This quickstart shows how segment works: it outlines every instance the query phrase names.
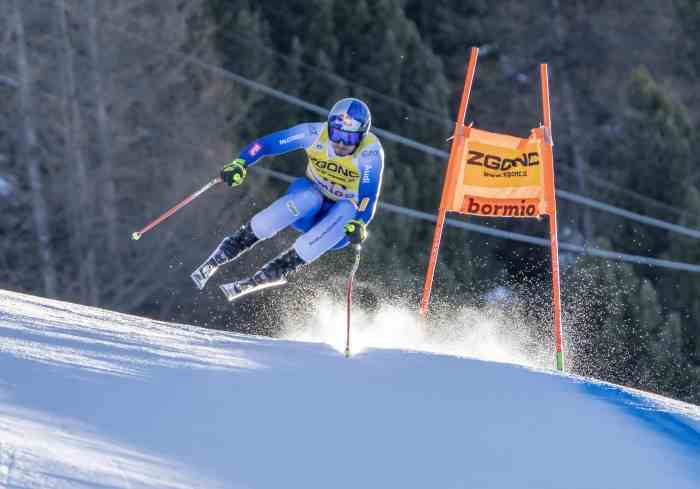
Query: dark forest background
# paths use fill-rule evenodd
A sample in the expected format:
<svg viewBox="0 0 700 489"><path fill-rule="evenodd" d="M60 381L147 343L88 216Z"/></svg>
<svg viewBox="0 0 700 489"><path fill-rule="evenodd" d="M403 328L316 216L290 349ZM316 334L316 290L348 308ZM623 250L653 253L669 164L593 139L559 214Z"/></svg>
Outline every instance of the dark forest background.
<svg viewBox="0 0 700 489"><path fill-rule="evenodd" d="M135 243L130 234L215 176L245 143L268 132L324 117L300 105L271 96L251 81L327 109L339 97L358 96L371 106L375 126L447 152L470 46L481 50L468 117L479 128L524 136L541 121L537 65L549 63L557 188L689 229L700 229L700 173L696 172L700 105L696 81L700 72L700 0L570 1L396 0L358 1L314 0L202 0L155 2L146 0L1 0L0 13L0 287L167 320L262 334L275 334L280 315L292 313L302 319L321 292L341 291L353 257L347 252L329 254L296 276L288 287L228 305L215 288L199 294L188 277L221 240L285 190L287 183L264 169L300 176L304 167L304 155L294 154L261 162L240 189L215 188ZM571 371L700 403L700 275L696 272L612 260L562 251L562 277L566 347ZM454 228L446 228L434 291L436 308L449 315L448 303L481 307L495 296L517 298L540 326L541 342L551 342L549 249ZM417 306L434 224L381 208L371 227L358 277L359 302L369 310L389 300ZM700 265L697 238L637 222L566 199L558 200L561 243ZM437 208L445 160L385 139L386 167L381 201L434 214ZM294 234L287 231L220 276L219 282L245 275L291 244ZM469 222L545 238L544 222L469 218Z"/></svg>

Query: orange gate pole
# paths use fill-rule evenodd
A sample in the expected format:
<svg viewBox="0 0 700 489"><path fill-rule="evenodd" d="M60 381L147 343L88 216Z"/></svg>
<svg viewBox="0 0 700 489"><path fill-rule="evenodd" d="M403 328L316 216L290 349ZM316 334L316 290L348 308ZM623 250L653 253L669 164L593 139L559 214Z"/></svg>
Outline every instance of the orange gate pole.
<svg viewBox="0 0 700 489"><path fill-rule="evenodd" d="M433 240L428 268L426 274L420 308L420 313L424 318L427 314L435 269L447 210L453 199L454 194L455 182L459 173L459 168L462 158L464 142L464 125L468 103L473 82L478 54L478 48L472 47L458 114L456 120L451 151L444 179L442 193Z"/></svg>
<svg viewBox="0 0 700 489"><path fill-rule="evenodd" d="M556 351L556 368L560 371L564 371L564 359L562 343L561 313L560 275L559 266L557 221L553 153L553 143L551 127L551 119L548 74L548 64L540 64L541 87L545 140L543 151L545 158L545 199L547 203L547 211L549 224L552 278L552 288L554 331Z"/></svg>

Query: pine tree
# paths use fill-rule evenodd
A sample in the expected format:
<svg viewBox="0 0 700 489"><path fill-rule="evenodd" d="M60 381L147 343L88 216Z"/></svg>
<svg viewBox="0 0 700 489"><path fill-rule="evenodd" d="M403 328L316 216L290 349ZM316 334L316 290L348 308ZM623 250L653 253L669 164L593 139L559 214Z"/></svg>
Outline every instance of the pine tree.
<svg viewBox="0 0 700 489"><path fill-rule="evenodd" d="M675 207L682 208L686 202L691 166L690 152L692 131L683 108L674 102L660 89L646 68L640 67L631 74L626 90L629 106L619 123L621 130L608 136L600 145L595 157L599 168L606 168L611 180L622 188L633 189L656 201ZM669 242L668 232L629 221L621 225L612 242L615 249L631 253L657 255L666 251ZM633 206L627 202L611 202L641 214L654 215L657 210L642 201Z"/></svg>

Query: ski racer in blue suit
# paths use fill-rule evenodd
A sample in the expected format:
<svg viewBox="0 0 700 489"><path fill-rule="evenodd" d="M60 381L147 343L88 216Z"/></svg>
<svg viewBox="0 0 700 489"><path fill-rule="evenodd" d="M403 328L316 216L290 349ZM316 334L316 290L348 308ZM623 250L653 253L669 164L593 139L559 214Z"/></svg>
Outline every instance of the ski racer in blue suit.
<svg viewBox="0 0 700 489"><path fill-rule="evenodd" d="M359 99L346 98L337 102L330 111L327 122L304 123L262 137L244 147L237 159L221 168L221 179L230 186L240 185L245 179L246 169L267 156L275 156L302 149L306 152L308 159L305 175L293 181L286 194L255 216L234 234L224 239L213 253L191 276L198 288L202 289L219 267L236 259L260 241L271 238L280 231L290 226L302 233L291 248L266 264L252 277L220 286L228 299L233 300L250 292L286 282L285 276L301 266L312 262L328 251L340 249L350 244L360 244L366 237L366 227L374 217L381 186L384 161L384 152L378 137L371 132L371 114L366 104Z"/></svg>

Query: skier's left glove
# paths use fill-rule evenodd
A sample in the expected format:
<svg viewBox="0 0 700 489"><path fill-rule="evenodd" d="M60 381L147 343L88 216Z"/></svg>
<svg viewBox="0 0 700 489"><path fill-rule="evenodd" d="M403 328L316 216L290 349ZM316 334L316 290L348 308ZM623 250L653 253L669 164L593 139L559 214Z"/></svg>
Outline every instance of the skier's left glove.
<svg viewBox="0 0 700 489"><path fill-rule="evenodd" d="M358 219L350 221L344 226L344 230L347 237L351 244L355 245L360 244L367 238L366 224L361 220Z"/></svg>
<svg viewBox="0 0 700 489"><path fill-rule="evenodd" d="M223 166L220 172L220 175L223 182L232 187L240 185L245 179L247 171L246 172L245 161L239 158Z"/></svg>

